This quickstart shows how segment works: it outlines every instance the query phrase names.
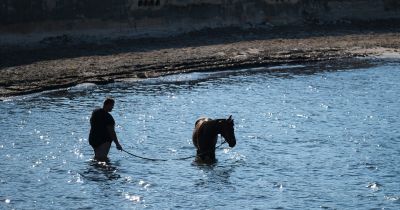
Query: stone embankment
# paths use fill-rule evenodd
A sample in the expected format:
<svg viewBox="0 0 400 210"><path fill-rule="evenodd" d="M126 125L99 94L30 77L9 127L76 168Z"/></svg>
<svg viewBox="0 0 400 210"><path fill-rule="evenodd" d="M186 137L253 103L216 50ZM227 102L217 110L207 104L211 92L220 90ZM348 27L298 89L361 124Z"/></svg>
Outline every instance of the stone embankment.
<svg viewBox="0 0 400 210"><path fill-rule="evenodd" d="M354 0L350 1L336 0L317 1L313 0L176 0L81 0L77 1L62 0L9 1L0 0L0 98L59 88L68 87L82 83L90 82L100 84L185 72L243 68L270 65L323 61L332 62L366 56L389 55L395 59L399 56L400 42L399 37L400 3L395 0Z"/></svg>

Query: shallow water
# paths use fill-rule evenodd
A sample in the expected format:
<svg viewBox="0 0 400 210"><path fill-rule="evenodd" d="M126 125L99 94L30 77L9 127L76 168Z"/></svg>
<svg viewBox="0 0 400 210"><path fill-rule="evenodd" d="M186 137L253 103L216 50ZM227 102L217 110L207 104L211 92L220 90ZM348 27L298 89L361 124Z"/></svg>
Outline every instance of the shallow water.
<svg viewBox="0 0 400 210"><path fill-rule="evenodd" d="M375 208L400 209L400 103L400 63L392 62L366 68L356 69L337 67L336 71L323 71L333 66L287 66L251 69L230 72L196 73L144 80L139 82L114 84L105 86L83 85L69 89L15 98L0 102L1 113L0 154L1 159L0 186L0 209L180 209L371 209ZM91 112L107 95L116 98L116 105L112 113L117 123L117 132L124 148L133 154L149 158L172 159L191 156L196 153L190 139L196 118L203 116L215 118L234 117L237 146L231 150L226 145L217 151L218 163L212 166L193 165L192 160L149 161L131 156L112 148L109 165L91 162L92 152L87 140Z"/></svg>

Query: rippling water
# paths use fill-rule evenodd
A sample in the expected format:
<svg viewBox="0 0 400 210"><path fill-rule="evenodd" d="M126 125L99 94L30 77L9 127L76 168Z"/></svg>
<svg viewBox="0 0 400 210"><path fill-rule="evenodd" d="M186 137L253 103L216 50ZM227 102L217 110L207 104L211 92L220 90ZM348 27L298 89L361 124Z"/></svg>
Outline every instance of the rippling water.
<svg viewBox="0 0 400 210"><path fill-rule="evenodd" d="M0 102L0 156L2 161L0 176L0 209L178 209L345 209L400 208L400 103L400 64L394 62L361 69L340 68L335 71L322 71L332 66L287 66L251 69L241 71L187 74L105 86L83 85L69 89L16 98ZM197 118L203 116L222 118L232 114L235 120L237 145L233 150L225 147L217 151L218 164L211 166L200 166L193 164L192 160L146 161L118 151L113 147L110 153L111 162L107 165L90 161L93 152L87 142L90 114L95 107L100 106L106 95L116 98L116 105L112 113L117 123L117 132L124 148L134 154L151 158L172 159L194 155L195 151L191 141L191 133Z"/></svg>

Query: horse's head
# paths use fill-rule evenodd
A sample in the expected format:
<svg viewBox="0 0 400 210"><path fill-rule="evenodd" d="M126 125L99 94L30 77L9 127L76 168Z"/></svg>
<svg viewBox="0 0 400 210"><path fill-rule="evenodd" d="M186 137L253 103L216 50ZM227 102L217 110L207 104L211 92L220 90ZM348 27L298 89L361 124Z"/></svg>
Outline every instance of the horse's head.
<svg viewBox="0 0 400 210"><path fill-rule="evenodd" d="M234 132L234 121L231 116L228 117L230 118L222 120L218 123L220 123L221 134L223 138L227 141L230 147L234 147L236 144L236 140Z"/></svg>

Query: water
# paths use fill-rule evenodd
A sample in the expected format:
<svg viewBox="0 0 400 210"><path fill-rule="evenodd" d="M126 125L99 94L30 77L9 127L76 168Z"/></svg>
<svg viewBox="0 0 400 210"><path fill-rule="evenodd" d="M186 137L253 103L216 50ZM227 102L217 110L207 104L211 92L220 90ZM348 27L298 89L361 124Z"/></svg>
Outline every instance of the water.
<svg viewBox="0 0 400 210"><path fill-rule="evenodd" d="M336 68L331 66L287 66L227 72L195 73L106 86L82 85L70 89L15 98L0 102L1 113L0 156L1 160L0 185L0 209L250 209L400 209L400 105L400 63L393 62L365 68L337 67L336 71L319 71ZM191 133L197 118L203 116L215 118L234 117L237 146L231 149L224 146L217 151L218 164L211 166L193 165L192 160L148 161L130 156L113 148L110 153L111 162L107 165L91 162L92 151L87 142L90 114L95 107L100 105L106 96L113 96L117 101L112 113L117 123L117 133L124 148L134 154L151 158L172 159L194 155L195 151L191 142Z"/></svg>

